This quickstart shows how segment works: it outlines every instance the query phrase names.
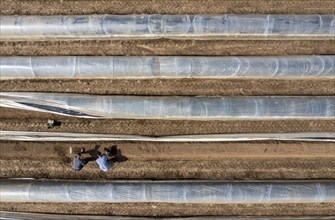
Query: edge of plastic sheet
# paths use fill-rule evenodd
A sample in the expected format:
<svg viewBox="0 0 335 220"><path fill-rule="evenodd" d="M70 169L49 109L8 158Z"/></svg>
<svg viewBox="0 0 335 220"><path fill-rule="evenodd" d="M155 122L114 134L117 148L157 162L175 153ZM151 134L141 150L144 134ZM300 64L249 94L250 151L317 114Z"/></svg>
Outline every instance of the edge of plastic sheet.
<svg viewBox="0 0 335 220"><path fill-rule="evenodd" d="M112 220L110 219L117 220L150 220L154 219L167 220L200 220L204 219L213 220L292 220L329 220L334 219L334 216L303 216L295 217L297 216L285 217L261 217L257 216L243 217L214 216L190 217L133 217L111 216L105 216L83 215L70 215L50 214L32 213L18 212L14 212L0 211L0 219L7 220L34 220L32 219L51 220L59 219L68 220Z"/></svg>
<svg viewBox="0 0 335 220"><path fill-rule="evenodd" d="M150 136L129 135L107 134L72 133L50 132L40 132L18 131L0 131L0 140L30 141L133 141L156 142L203 142L248 141L274 140L289 141L306 141L329 142L335 142L335 132L311 132L289 133L252 133L224 134L202 135L189 135L167 136L154 137Z"/></svg>

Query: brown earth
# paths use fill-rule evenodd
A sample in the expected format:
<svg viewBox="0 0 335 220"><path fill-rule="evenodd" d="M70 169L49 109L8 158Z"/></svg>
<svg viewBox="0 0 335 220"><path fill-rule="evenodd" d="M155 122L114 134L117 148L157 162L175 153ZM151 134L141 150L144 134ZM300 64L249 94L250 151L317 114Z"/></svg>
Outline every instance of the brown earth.
<svg viewBox="0 0 335 220"><path fill-rule="evenodd" d="M312 142L280 142L276 141L209 143L160 143L138 142L114 142L128 160L116 163L112 170L106 174L100 171L93 160L80 172L75 174L71 168L73 154L81 147L89 149L100 143L102 149L112 142L36 142L0 141L0 178L26 177L31 178L86 179L191 179L228 180L335 179L335 147L334 143ZM335 55L335 40L299 40L295 39L281 40L222 40L187 40L153 39L151 40L112 40L36 41L0 42L0 56L36 56L87 55L92 56L115 55L162 55L227 56L314 55ZM278 79L244 80L181 79L99 80L39 80L0 80L0 91L70 92L77 93L145 95L334 95L334 80L323 79L303 80L294 79L286 81ZM150 135L207 134L254 132L300 132L335 131L335 119L331 120L221 121L125 120L99 120L74 118L52 114L5 108L0 108L0 130L11 130L100 133ZM112 14L152 13L175 14L267 13L300 14L333 14L335 9L334 0L238 0L234 1L224 0L95 0L2 0L0 4L2 15L19 14L23 15ZM319 215L324 216L335 215L334 203L302 204L185 204L150 203L125 203L119 204L97 203L0 203L0 210L44 213L139 216L206 216L210 215L257 216L284 216ZM63 124L53 129L47 129L47 119L57 119Z"/></svg>
<svg viewBox="0 0 335 220"><path fill-rule="evenodd" d="M183 160L187 161L202 160L226 160L230 158L256 158L261 159L282 158L325 158L335 156L335 144L331 142L314 142L292 141L263 141L241 142L156 142L126 141L100 142L96 141L82 142L47 142L25 141L0 141L1 149L0 159L6 159L10 158L14 159L29 158L34 160L43 158L48 159L61 159L65 157L72 158L77 151L78 153L80 148L85 148L86 150L93 149L96 145L100 145L100 151L112 145L116 145L129 160L142 161L161 160Z"/></svg>
<svg viewBox="0 0 335 220"><path fill-rule="evenodd" d="M38 92L77 93L100 94L127 95L204 95L212 96L247 95L253 96L262 95L335 95L335 79L323 78L314 79L293 79L289 80L279 79L27 79L5 80L0 80L0 91L5 92Z"/></svg>
<svg viewBox="0 0 335 220"><path fill-rule="evenodd" d="M154 136L192 134L211 134L234 133L259 133L282 132L331 132L335 130L335 119L329 120L264 120L260 121L246 120L224 120L203 121L189 120L147 120L139 119L135 120L129 119L87 119L63 116L53 114L7 108L0 108L0 129L9 131L13 130L20 131L53 132L88 133L113 134L130 134ZM61 122L61 126L50 129L47 128L47 119L53 119Z"/></svg>
<svg viewBox="0 0 335 220"><path fill-rule="evenodd" d="M37 142L0 141L1 153L0 160L1 174L0 178L38 178L61 179L190 179L225 180L266 179L270 180L277 179L335 179L335 147L334 143L300 142L281 142L267 141L257 142L197 143L163 143L133 142ZM116 144L126 160L118 161L111 171L107 173L100 171L94 161L90 162L82 171L75 173L72 169L72 157L83 147L92 154L83 154L82 158L96 157L96 151L93 147L100 144L100 151L109 146Z"/></svg>
<svg viewBox="0 0 335 220"><path fill-rule="evenodd" d="M107 173L100 171L97 164L93 161L86 166L81 172L75 173L72 169L72 158L63 157L56 159L45 158L36 160L25 158L16 159L8 158L0 160L1 172L1 178L31 178L64 179L99 180L132 179L173 180L188 179L211 180L297 180L312 179L316 180L321 179L335 179L335 164L334 157L305 159L297 158L272 158L268 159L248 158L232 158L221 160L195 160L191 161L181 160L173 161L157 160L143 161L129 160L122 162L117 162L111 171Z"/></svg>
<svg viewBox="0 0 335 220"><path fill-rule="evenodd" d="M308 14L325 13L332 14L335 10L333 0L270 0L266 1L262 0L210 0L212 1L204 0L126 0L57 0L1 0L2 15L9 15L15 14L26 15L53 15L60 14L64 15L103 14L131 14L135 13L140 14L202 14L210 13L211 14L234 13L256 13L289 14Z"/></svg>
<svg viewBox="0 0 335 220"><path fill-rule="evenodd" d="M0 56L55 56L78 55L100 56L115 55L141 56L166 55L182 55L195 56L199 55L204 56L258 56L285 55L331 55L335 54L335 40L181 40L159 39L151 40L101 40L97 41L93 40L59 41L30 41L8 42L0 41Z"/></svg>
<svg viewBox="0 0 335 220"><path fill-rule="evenodd" d="M192 204L179 204L157 203L123 203L119 204L97 203L52 203L0 203L2 211L8 211L31 212L41 213L64 214L76 214L99 215L134 216L217 216L298 216L330 216L335 215L334 203L302 204L297 203L275 204Z"/></svg>

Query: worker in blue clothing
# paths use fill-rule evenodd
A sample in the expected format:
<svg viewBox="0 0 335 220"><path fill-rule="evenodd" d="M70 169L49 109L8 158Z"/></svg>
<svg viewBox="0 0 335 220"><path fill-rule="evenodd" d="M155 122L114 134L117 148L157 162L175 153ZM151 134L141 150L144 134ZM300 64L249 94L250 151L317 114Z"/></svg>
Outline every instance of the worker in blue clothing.
<svg viewBox="0 0 335 220"><path fill-rule="evenodd" d="M98 164L100 169L105 172L106 172L110 169L112 168L113 164L114 164L112 159L110 157L110 159L108 158L111 153L111 150L110 150L106 148L105 147L105 152L102 156L101 152L98 152L98 158L96 159L96 163Z"/></svg>
<svg viewBox="0 0 335 220"><path fill-rule="evenodd" d="M79 153L74 157L73 162L73 167L74 171L78 172L79 171L89 162L89 158L81 159L81 154L85 152L85 149L83 148L81 148L80 153Z"/></svg>

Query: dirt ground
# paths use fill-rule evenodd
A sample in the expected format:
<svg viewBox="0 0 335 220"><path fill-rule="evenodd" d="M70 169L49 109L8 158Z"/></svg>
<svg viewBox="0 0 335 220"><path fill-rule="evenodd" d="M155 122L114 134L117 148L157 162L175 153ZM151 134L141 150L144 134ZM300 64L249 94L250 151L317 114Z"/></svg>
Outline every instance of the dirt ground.
<svg viewBox="0 0 335 220"><path fill-rule="evenodd" d="M261 120L219 120L207 121L185 120L170 120L112 119L85 119L38 112L6 108L0 108L0 129L10 131L25 131L48 132L90 133L113 134L129 134L155 136L174 135L199 134L245 133L297 132L331 132L335 130L335 120ZM47 119L53 119L61 122L61 126L52 129L48 129L47 124Z"/></svg>
<svg viewBox="0 0 335 220"><path fill-rule="evenodd" d="M65 15L102 14L133 14L131 13L142 14L144 13L153 14L157 13L162 14L203 14L210 13L214 14L231 13L261 13L284 14L297 14L334 13L334 2L331 0L271 0L264 1L260 0L236 0L232 1L228 0L168 0L170 1L162 0L92 0L2 0L1 6L3 15L19 14L22 15L52 15L61 14Z"/></svg>
<svg viewBox="0 0 335 220"><path fill-rule="evenodd" d="M0 141L1 149L0 159L5 159L9 158L16 159L26 158L37 159L64 159L64 157L71 159L80 148L84 148L87 150L93 149L98 145L100 146L99 150L102 151L106 147L116 145L129 160L142 161L148 161L155 160L159 161L182 160L190 161L199 160L226 160L232 158L256 158L261 159L284 158L303 158L307 159L320 158L327 158L335 156L335 144L331 142L315 142L293 141L262 141L240 142L154 142L132 141L97 142L98 141L82 142L46 142L24 141Z"/></svg>
<svg viewBox="0 0 335 220"><path fill-rule="evenodd" d="M224 160L206 160L188 161L184 160L172 161L157 160L143 161L128 160L124 162L116 163L113 170L107 173L100 171L98 167L94 161L86 166L85 169L78 173L73 172L70 158L33 160L29 158L11 159L0 160L1 174L1 178L27 178L68 179L97 180L107 179L111 180L120 179L142 179L163 180L168 179L172 180L183 179L230 180L269 180L296 179L300 180L307 179L335 179L334 171L335 163L333 157L327 158L319 158L305 159L293 158L279 159L235 158L231 158Z"/></svg>
<svg viewBox="0 0 335 220"><path fill-rule="evenodd" d="M33 79L11 80L1 80L0 85L1 91L29 92L86 93L90 94L119 95L189 95L228 96L232 95L236 96L243 95L253 96L264 95L331 95L335 94L335 80L327 78L321 78L317 79L294 79L290 80L278 79L190 79L66 79Z"/></svg>
<svg viewBox="0 0 335 220"><path fill-rule="evenodd" d="M232 180L274 180L335 179L335 144L322 142L275 141L199 143L159 143L122 141L116 142L42 142L0 141L0 178L34 178L98 180L105 179L145 179L158 180L175 179ZM266 39L261 40L253 39L190 40L180 39L153 39L151 40L117 40L27 41L0 41L0 56L63 56L72 55L105 56L109 55L130 56L160 55L171 56L260 56L301 55L335 55L335 40L315 39L288 39L284 40ZM222 80L214 79L112 79L46 80L42 79L22 80L0 80L0 91L41 92L57 92L130 95L316 95L335 95L335 80L325 78L284 80L278 79L226 79ZM0 108L0 130L15 131L29 131L148 135L152 136L194 134L293 132L326 132L335 131L335 120L277 120L273 121L233 120L218 121L136 120L115 119L111 120L83 119L44 113L5 108ZM334 14L335 8L333 0L183 0L4 0L0 1L1 15L58 15L158 13L163 14L220 14L224 13L323 14ZM0 210L43 213L134 216L220 216L326 216L335 215L334 203L300 204L178 204L156 203L125 203L119 204L97 203L0 203ZM100 150L113 144L117 145L125 160L117 162L111 172L106 173L99 170L93 160L80 172L74 173L72 169L72 157L80 148L93 149L95 145L100 145ZM61 126L53 129L47 129L47 119L53 119L61 122Z"/></svg>
<svg viewBox="0 0 335 220"><path fill-rule="evenodd" d="M179 204L157 203L124 203L120 204L96 203L58 203L54 204L42 203L1 203L1 209L5 211L12 211L31 212L42 213L65 214L79 214L129 216L164 216L168 217L172 216L319 216L330 216L335 215L334 203L302 204L297 203L271 204Z"/></svg>
<svg viewBox="0 0 335 220"><path fill-rule="evenodd" d="M76 55L81 56L85 55L92 56L124 55L133 56L173 55L202 56L255 56L288 55L331 55L335 54L335 40L181 40L159 39L153 40L89 40L85 41L81 40L69 41L22 41L16 42L0 41L0 56L57 56Z"/></svg>
<svg viewBox="0 0 335 220"><path fill-rule="evenodd" d="M335 178L335 147L334 143L302 142L281 142L267 141L252 143L245 142L209 143L163 143L133 142L35 142L1 141L1 154L0 158L1 178L39 178L62 179L179 179L235 180L256 179L330 179ZM72 169L72 158L83 146L90 154L82 154L83 158L96 157L96 151L94 146L99 145L102 152L104 148L112 145L117 145L124 158L116 163L112 171L107 173L100 171L93 159L82 171L75 173Z"/></svg>

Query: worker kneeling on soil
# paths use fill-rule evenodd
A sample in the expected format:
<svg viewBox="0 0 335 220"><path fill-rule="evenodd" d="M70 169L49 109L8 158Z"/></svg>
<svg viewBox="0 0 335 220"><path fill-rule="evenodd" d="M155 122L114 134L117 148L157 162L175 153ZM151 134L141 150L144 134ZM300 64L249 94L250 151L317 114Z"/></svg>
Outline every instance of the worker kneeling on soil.
<svg viewBox="0 0 335 220"><path fill-rule="evenodd" d="M73 162L73 167L74 171L79 171L89 162L88 158L83 159L79 158L81 157L81 153L84 153L85 151L85 150L83 147L78 154L74 157Z"/></svg>
<svg viewBox="0 0 335 220"><path fill-rule="evenodd" d="M99 153L98 151L98 159L97 157L96 162L99 166L101 170L106 172L113 166L113 162L110 158L109 160L108 157L110 154L110 149L109 151L106 147L105 150L105 154L101 155L100 151Z"/></svg>

